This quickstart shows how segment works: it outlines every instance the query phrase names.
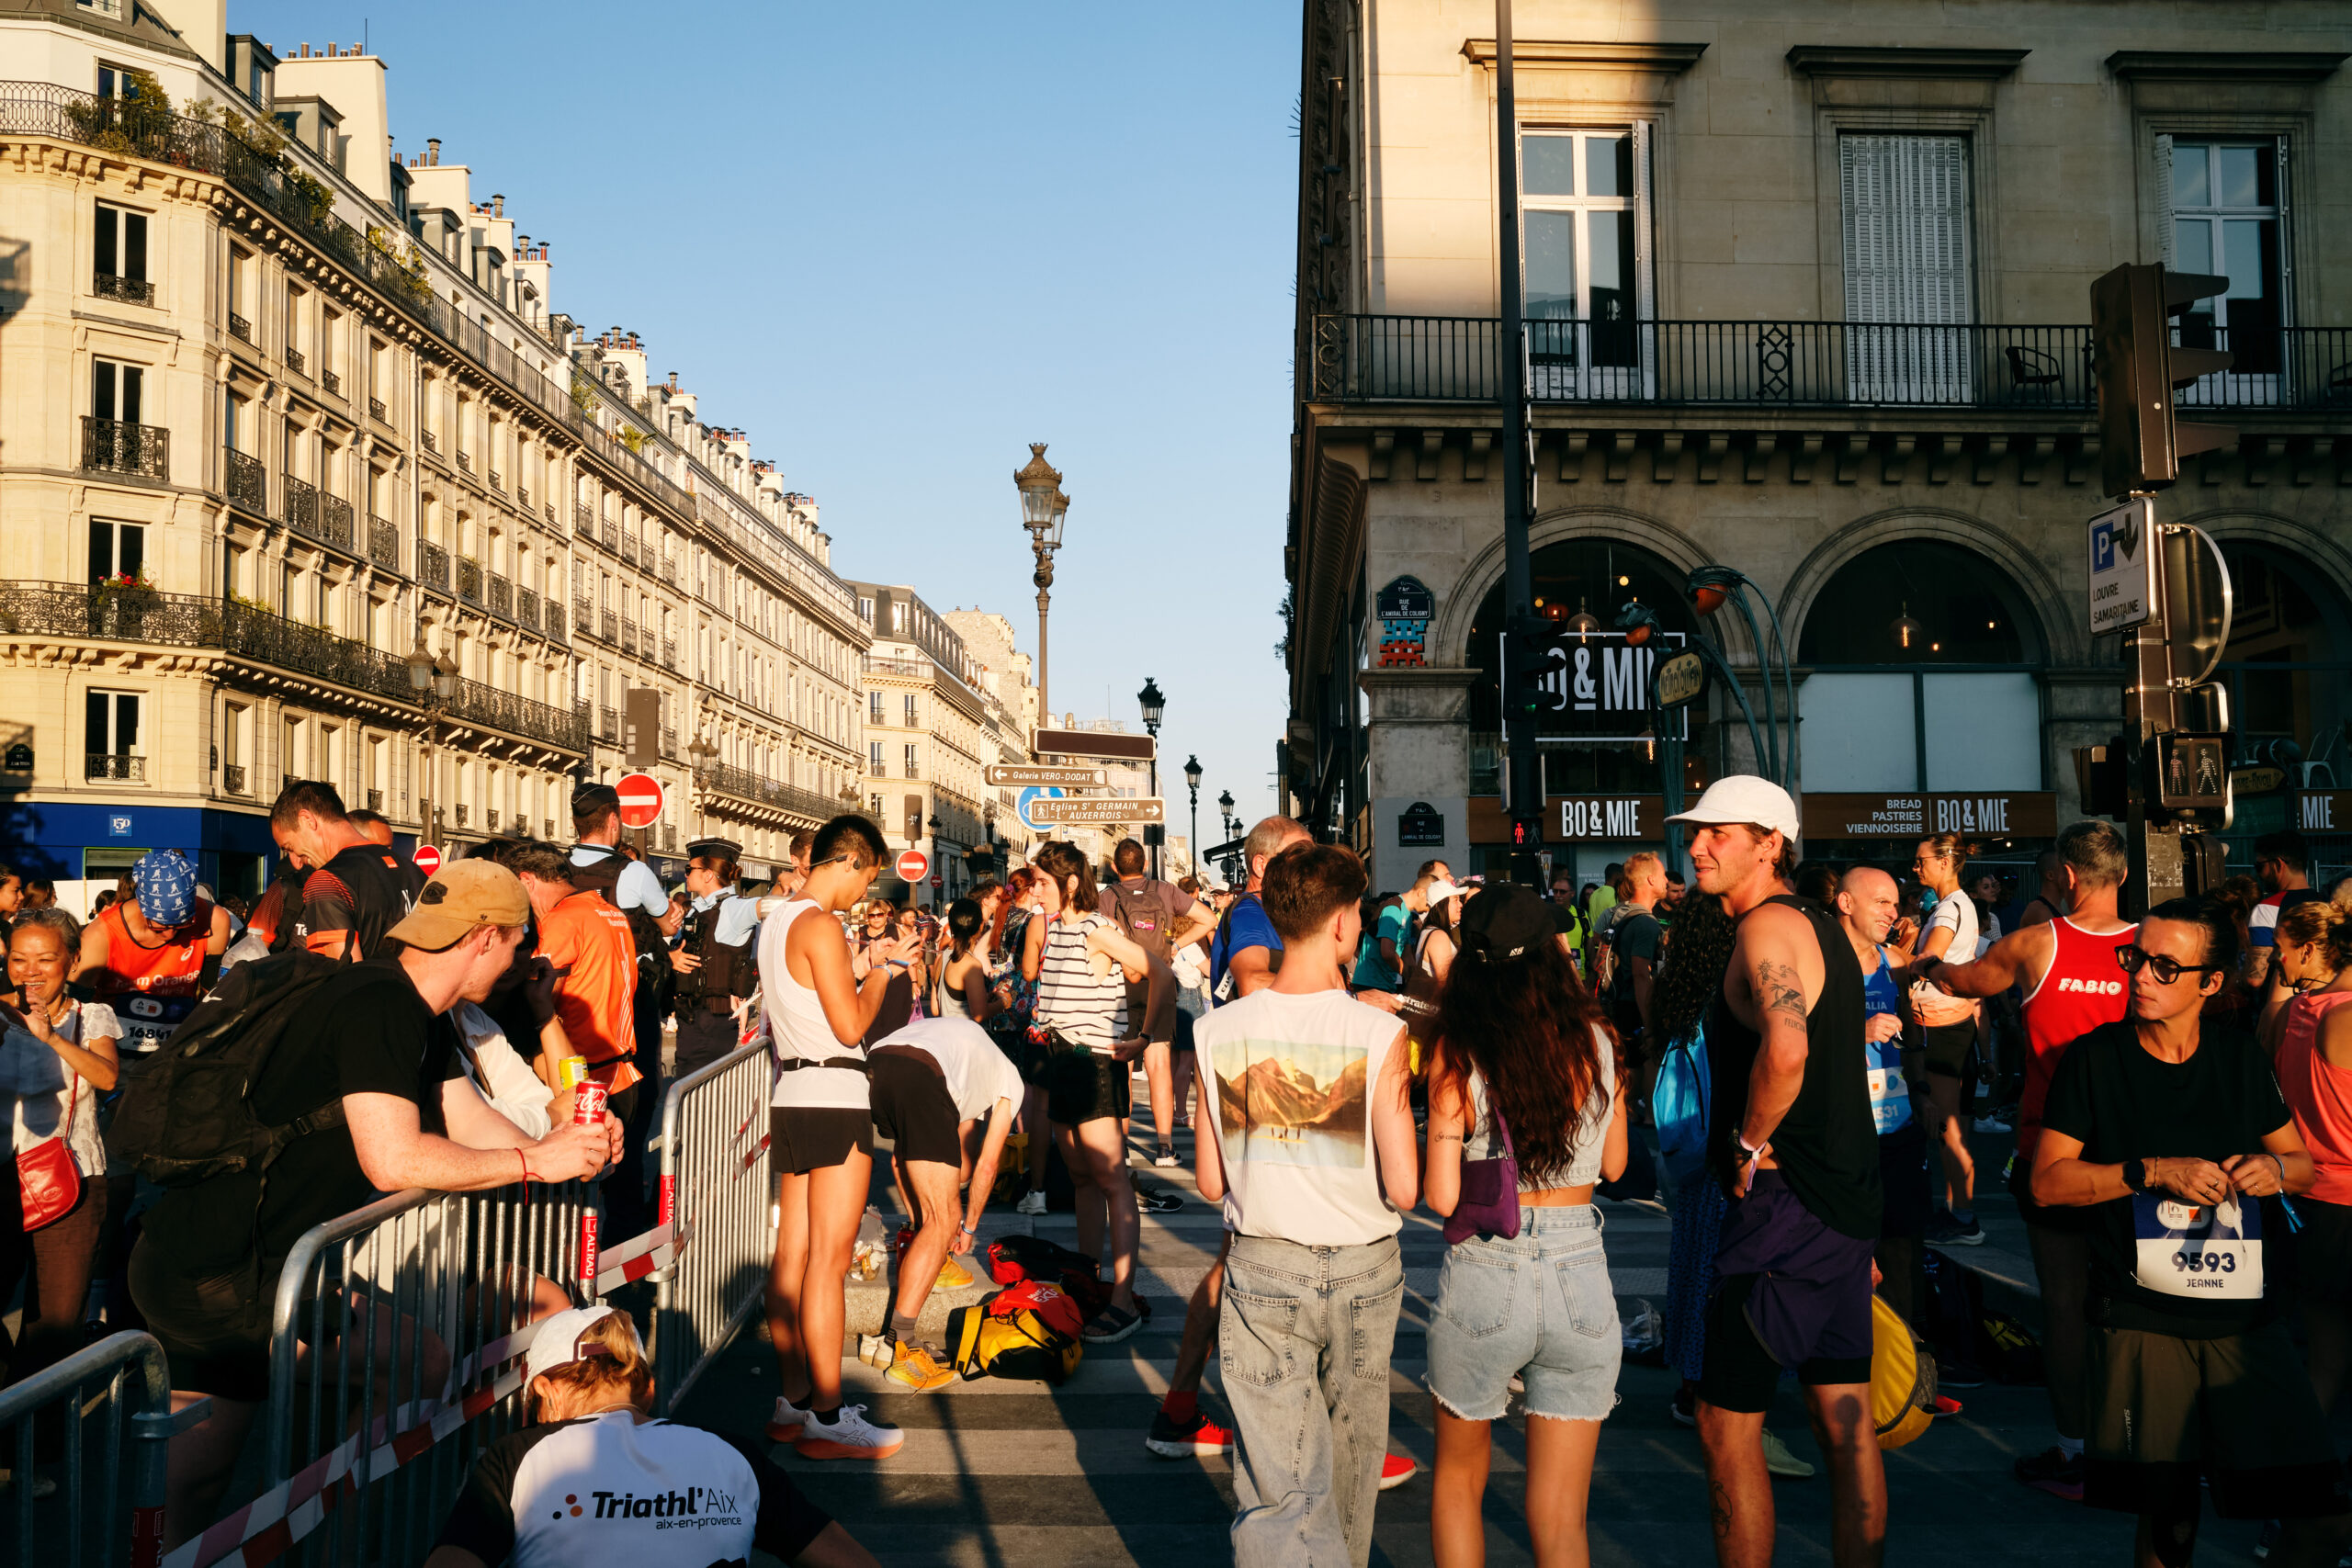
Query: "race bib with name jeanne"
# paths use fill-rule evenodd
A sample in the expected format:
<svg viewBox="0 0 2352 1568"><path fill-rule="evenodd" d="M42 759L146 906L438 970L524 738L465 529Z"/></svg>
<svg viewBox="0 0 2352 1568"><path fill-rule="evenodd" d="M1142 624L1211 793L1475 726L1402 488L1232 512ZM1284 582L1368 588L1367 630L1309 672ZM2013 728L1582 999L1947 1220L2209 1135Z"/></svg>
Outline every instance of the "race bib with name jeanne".
<svg viewBox="0 0 2352 1568"><path fill-rule="evenodd" d="M2134 1281L2149 1291L2177 1297L2245 1303L2260 1301L2265 1293L2259 1203L2232 1197L2216 1205L2195 1205L2165 1193L2145 1193L2132 1197L2136 1252Z"/></svg>

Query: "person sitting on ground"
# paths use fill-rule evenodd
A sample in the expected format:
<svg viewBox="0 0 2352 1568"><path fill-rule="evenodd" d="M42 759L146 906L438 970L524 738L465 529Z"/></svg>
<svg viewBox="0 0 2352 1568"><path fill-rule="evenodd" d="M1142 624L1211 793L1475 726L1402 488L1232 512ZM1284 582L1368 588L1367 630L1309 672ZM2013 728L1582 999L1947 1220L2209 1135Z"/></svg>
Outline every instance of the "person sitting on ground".
<svg viewBox="0 0 2352 1568"><path fill-rule="evenodd" d="M2083 1501L2139 1516L2134 1562L2184 1568L2193 1553L2206 1483L2215 1511L2224 1518L2280 1518L2286 1525L2267 1561L2276 1568L2322 1568L2335 1562L2352 1528L2352 1495L2316 1396L2266 1285L2261 1199L2310 1191L2316 1173L2266 1056L2248 1034L2203 1022L2204 1003L2222 987L2236 958L2234 929L2222 912L2185 897L2157 904L2116 956L2130 983L2129 1016L2073 1041L2055 1067L2033 1156L2032 1194L2038 1203L2087 1212L2093 1278Z"/></svg>
<svg viewBox="0 0 2352 1568"><path fill-rule="evenodd" d="M895 1352L887 1368L889 1378L917 1392L928 1392L954 1380L947 1357L919 1339L920 1318L934 1284L956 1289L972 1282L963 1269L945 1274L949 1256L969 1257L1022 1090L1020 1074L978 1025L960 1017L914 1021L871 1049L871 1102L875 1131L893 1144L895 1171L902 1205L921 1227L902 1256L888 1337Z"/></svg>
<svg viewBox="0 0 2352 1568"><path fill-rule="evenodd" d="M489 1445L478 1458L424 1565L430 1568L684 1568L750 1562L754 1549L803 1568L876 1568L875 1560L838 1522L805 1498L783 1472L749 1442L651 1416L653 1382L650 1360L628 1311L596 1305L565 1311L540 1321L526 1356L526 1399L531 1424Z"/></svg>

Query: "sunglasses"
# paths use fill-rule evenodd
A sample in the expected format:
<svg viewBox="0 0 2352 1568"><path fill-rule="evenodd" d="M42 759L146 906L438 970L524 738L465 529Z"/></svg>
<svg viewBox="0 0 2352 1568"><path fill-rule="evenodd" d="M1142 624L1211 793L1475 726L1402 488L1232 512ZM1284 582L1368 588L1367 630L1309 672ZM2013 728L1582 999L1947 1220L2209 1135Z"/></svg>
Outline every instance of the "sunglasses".
<svg viewBox="0 0 2352 1568"><path fill-rule="evenodd" d="M2120 967L2128 975L2136 976L2143 967L2152 971L2159 983L2169 985L2185 974L2224 973L2226 966L2211 964L2184 964L2166 955L2152 954L2134 945L2128 944L2116 948L2115 956Z"/></svg>

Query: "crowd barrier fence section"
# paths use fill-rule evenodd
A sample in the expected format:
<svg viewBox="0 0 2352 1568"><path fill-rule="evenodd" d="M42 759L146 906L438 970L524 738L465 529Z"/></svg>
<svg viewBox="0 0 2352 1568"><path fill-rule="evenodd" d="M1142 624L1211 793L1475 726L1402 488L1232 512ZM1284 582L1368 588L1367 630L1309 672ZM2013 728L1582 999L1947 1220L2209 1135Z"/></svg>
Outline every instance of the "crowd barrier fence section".
<svg viewBox="0 0 2352 1568"><path fill-rule="evenodd" d="M143 1332L127 1331L111 1336L0 1392L0 1441L6 1442L11 1482L5 1560L26 1568L155 1568L164 1540L167 1443L175 1432L204 1417L209 1406L201 1401L178 1419L171 1414L168 1370L159 1342ZM42 1495L34 1477L55 1482L55 1492Z"/></svg>
<svg viewBox="0 0 2352 1568"><path fill-rule="evenodd" d="M753 1039L728 1055L671 1084L663 1100L660 1130L660 1225L677 1227L687 1235L670 1265L657 1273L653 1346L657 1414L671 1413L763 1300L773 1247L768 1166L769 1098L775 1077L765 1041Z"/></svg>

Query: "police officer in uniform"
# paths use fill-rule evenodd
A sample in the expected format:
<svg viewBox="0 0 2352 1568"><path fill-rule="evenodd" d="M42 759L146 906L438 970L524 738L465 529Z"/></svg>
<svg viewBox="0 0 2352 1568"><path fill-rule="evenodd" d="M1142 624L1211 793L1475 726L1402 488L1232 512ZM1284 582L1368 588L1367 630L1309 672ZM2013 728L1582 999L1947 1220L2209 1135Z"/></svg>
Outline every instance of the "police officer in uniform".
<svg viewBox="0 0 2352 1568"><path fill-rule="evenodd" d="M669 956L677 975L675 997L677 1029L674 1073L684 1077L736 1049L740 1028L732 1013L741 999L753 992L753 949L758 925L758 901L738 895L740 845L723 838L698 839L687 846L690 861L684 886L689 897L677 946Z"/></svg>

